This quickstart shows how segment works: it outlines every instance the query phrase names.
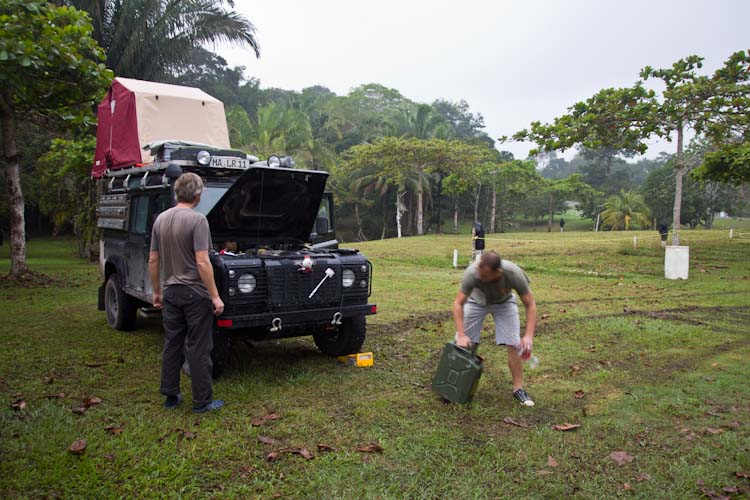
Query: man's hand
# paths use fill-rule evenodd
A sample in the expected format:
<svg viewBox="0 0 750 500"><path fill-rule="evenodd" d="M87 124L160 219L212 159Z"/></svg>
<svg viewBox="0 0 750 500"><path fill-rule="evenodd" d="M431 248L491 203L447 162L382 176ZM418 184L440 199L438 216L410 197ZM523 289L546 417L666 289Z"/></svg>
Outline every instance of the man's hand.
<svg viewBox="0 0 750 500"><path fill-rule="evenodd" d="M471 344L471 342L470 338L466 335L462 333L457 333L455 342L458 347L469 348Z"/></svg>
<svg viewBox="0 0 750 500"><path fill-rule="evenodd" d="M212 298L212 300L214 311L215 316L219 316L223 313L224 309L224 304L220 297L216 296L217 297Z"/></svg>
<svg viewBox="0 0 750 500"><path fill-rule="evenodd" d="M163 306L163 296L161 292L158 292L154 291L152 295L153 295L153 304L154 308L162 310Z"/></svg>
<svg viewBox="0 0 750 500"><path fill-rule="evenodd" d="M525 352L531 353L532 352L533 344L533 336L529 335L524 335L521 339L521 343L522 351Z"/></svg>

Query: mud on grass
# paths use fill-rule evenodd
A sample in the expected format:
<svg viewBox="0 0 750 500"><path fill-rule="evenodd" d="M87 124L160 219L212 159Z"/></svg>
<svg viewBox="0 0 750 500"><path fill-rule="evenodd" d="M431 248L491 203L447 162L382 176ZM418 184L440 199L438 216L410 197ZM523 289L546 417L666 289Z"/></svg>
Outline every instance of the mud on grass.
<svg viewBox="0 0 750 500"><path fill-rule="evenodd" d="M519 407L512 399L504 349L493 348L491 320L485 326L481 351L486 358L485 373L472 405L444 405L428 387L442 346L454 333L449 309L462 271L443 267L456 247L468 246L468 237L428 237L357 244L375 263L374 299L381 313L370 321L366 349L375 352L374 368L351 369L318 354L310 338L236 345L226 376L215 384L215 395L228 401L219 414L197 417L190 413L190 382L183 380L184 405L174 413L162 410L158 387L161 335L158 321L140 321L136 332L111 332L96 307L96 266L71 258L65 242L32 240L29 260L34 270L79 281L82 286L2 289L0 318L0 476L0 495L11 498L79 497L290 498L548 498L584 497L699 498L712 491L736 498L748 497L750 465L750 410L748 325L750 288L748 256L750 245L711 232L686 232L695 265L687 282L663 281L657 248L624 255L611 243L594 244L592 233L510 235L531 242L496 244L506 257L527 266L539 305L539 334L535 343L541 366L526 373L526 385L538 404L532 409ZM286 453L269 462L268 453L288 447L304 447L315 455L312 459ZM85 453L75 456L66 450L76 439L87 439ZM93 396L103 400L78 415L72 409ZM618 466L609 455L624 450L634 461ZM576 430L558 431L551 427L562 423L581 424ZM381 445L382 453L356 451L370 443ZM9 407L19 399L27 402L24 411ZM261 436L277 440L271 446L258 440ZM319 443L335 451L318 451Z"/></svg>

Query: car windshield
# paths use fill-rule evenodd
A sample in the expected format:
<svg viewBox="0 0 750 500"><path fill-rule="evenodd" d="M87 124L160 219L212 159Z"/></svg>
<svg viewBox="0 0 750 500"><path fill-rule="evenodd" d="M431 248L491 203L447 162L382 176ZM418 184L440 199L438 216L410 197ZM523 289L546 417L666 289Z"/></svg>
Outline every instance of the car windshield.
<svg viewBox="0 0 750 500"><path fill-rule="evenodd" d="M204 186L200 203L194 209L204 215L205 215L215 206L218 201L224 194L228 190L229 186Z"/></svg>

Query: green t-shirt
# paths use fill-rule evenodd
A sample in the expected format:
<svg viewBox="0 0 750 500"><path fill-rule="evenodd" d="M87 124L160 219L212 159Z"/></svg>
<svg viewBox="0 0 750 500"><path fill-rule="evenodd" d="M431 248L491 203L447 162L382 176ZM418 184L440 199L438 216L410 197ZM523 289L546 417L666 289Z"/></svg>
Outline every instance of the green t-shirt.
<svg viewBox="0 0 750 500"><path fill-rule="evenodd" d="M511 296L514 289L520 297L526 294L530 291L529 284L530 280L523 270L517 265L509 261L502 259L501 264L503 272L499 280L491 282L482 282L477 276L477 263L470 265L466 270L462 279L460 287L461 292L468 296L470 301L483 305L498 304L506 302Z"/></svg>

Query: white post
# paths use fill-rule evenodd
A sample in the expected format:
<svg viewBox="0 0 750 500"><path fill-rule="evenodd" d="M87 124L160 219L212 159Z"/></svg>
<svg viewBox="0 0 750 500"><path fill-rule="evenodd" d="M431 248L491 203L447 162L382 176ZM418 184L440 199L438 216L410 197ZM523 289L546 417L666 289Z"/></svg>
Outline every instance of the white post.
<svg viewBox="0 0 750 500"><path fill-rule="evenodd" d="M733 237L733 229L730 229L729 234L729 238L732 239Z"/></svg>
<svg viewBox="0 0 750 500"><path fill-rule="evenodd" d="M598 232L600 216L600 213L597 213L597 217L596 221L595 232Z"/></svg>
<svg viewBox="0 0 750 500"><path fill-rule="evenodd" d="M637 238L635 235L633 238L633 247L636 248L637 246Z"/></svg>
<svg viewBox="0 0 750 500"><path fill-rule="evenodd" d="M456 249L454 249L453 254L453 267L454 269L458 267L458 250Z"/></svg>

